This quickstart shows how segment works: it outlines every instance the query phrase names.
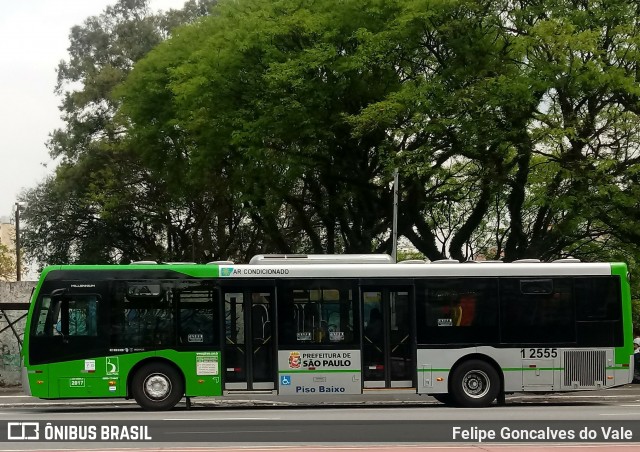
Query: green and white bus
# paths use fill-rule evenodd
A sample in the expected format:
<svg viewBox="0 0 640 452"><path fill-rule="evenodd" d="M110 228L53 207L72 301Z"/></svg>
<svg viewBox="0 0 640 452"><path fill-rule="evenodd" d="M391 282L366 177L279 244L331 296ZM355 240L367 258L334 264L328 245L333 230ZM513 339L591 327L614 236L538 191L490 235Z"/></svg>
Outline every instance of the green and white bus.
<svg viewBox="0 0 640 452"><path fill-rule="evenodd" d="M26 393L45 399L82 398L134 398L144 410L169 410L185 397L249 394L337 396L381 392L429 394L444 403L467 407L481 407L504 402L504 394L519 392L547 392L603 389L630 383L633 373L631 303L627 267L624 263L583 263L571 258L544 264L538 261L463 263L452 261L394 263L388 255L259 255L243 266L224 261L207 264L159 264L146 262L108 266L52 266L45 269L33 294L26 327L23 351L23 382Z"/></svg>

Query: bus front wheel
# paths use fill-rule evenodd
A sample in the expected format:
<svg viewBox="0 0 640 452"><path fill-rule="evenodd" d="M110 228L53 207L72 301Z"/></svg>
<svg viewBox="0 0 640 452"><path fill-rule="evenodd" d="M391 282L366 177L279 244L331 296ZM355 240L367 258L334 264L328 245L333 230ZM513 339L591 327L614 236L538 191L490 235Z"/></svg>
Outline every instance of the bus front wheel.
<svg viewBox="0 0 640 452"><path fill-rule="evenodd" d="M490 405L496 398L500 391L500 380L496 371L491 365L484 361L478 360L471 360L461 364L455 370L452 376L451 385L451 392L457 404L463 407L485 407Z"/></svg>
<svg viewBox="0 0 640 452"><path fill-rule="evenodd" d="M178 371L172 366L168 364L159 362L160 363L150 363L143 366L137 371L133 377L131 384L131 391L136 401L143 409L148 410L160 411L172 409L180 400L184 394L184 383Z"/></svg>

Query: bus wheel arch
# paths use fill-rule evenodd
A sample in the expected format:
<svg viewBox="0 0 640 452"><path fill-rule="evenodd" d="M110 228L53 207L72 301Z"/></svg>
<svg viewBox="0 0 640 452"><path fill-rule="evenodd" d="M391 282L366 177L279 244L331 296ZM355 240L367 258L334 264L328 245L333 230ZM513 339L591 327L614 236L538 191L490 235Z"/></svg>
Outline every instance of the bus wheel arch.
<svg viewBox="0 0 640 452"><path fill-rule="evenodd" d="M128 398L134 398L139 405L145 410L162 411L172 409L181 400L185 393L185 377L179 368L173 362L163 359L151 358L138 363L134 366L129 374L127 385L128 391Z"/></svg>
<svg viewBox="0 0 640 452"><path fill-rule="evenodd" d="M451 370L449 380L449 393L457 405L463 407L484 407L488 406L495 400L501 401L501 395L504 394L504 375L496 361L486 355L478 354L473 354L464 357L454 364Z"/></svg>

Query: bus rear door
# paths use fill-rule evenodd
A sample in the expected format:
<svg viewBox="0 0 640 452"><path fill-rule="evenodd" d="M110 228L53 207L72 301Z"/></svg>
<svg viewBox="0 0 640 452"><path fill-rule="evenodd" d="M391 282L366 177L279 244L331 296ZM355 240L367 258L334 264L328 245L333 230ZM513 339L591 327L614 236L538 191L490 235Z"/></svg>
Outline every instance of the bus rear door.
<svg viewBox="0 0 640 452"><path fill-rule="evenodd" d="M413 377L415 373L414 346L414 337L410 301L413 294L413 287L391 285L361 285L361 296L363 319L362 351L363 381L364 389L410 388L414 386Z"/></svg>

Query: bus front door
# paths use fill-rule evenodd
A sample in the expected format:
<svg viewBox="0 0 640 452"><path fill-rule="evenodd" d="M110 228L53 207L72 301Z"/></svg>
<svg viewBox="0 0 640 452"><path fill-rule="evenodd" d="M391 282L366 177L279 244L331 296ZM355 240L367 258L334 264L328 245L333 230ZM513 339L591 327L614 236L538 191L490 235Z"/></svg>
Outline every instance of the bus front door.
<svg viewBox="0 0 640 452"><path fill-rule="evenodd" d="M244 288L222 287L222 294L224 301L225 329L225 342L223 350L223 361L225 380L225 390L273 390L275 386L274 357L274 341L272 333L272 319L274 292L273 287L254 287Z"/></svg>
<svg viewBox="0 0 640 452"><path fill-rule="evenodd" d="M408 388L413 387L414 364L413 353L413 336L411 324L410 303L410 296L413 290L409 287L363 287L361 292L363 307L363 339L362 346L363 384L365 389Z"/></svg>

